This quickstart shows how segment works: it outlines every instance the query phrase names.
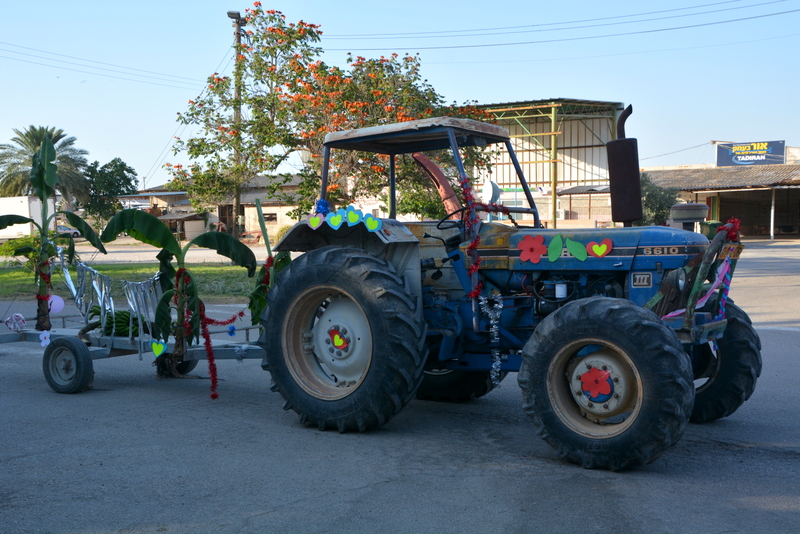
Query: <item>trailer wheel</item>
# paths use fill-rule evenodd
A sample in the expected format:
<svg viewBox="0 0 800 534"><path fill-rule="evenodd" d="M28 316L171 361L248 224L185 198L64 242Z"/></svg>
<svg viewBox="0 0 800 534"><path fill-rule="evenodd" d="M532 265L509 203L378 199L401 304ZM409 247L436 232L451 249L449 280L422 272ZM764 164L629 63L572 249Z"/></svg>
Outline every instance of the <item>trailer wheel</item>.
<svg viewBox="0 0 800 534"><path fill-rule="evenodd" d="M199 360L184 360L175 365L175 371L181 375L187 375L197 367Z"/></svg>
<svg viewBox="0 0 800 534"><path fill-rule="evenodd" d="M81 392L90 388L93 381L93 365L89 349L86 344L77 338L65 337L51 340L45 349L43 360L43 373L48 384L55 392L68 394Z"/></svg>
<svg viewBox="0 0 800 534"><path fill-rule="evenodd" d="M341 432L353 430L363 431L379 427L400 411L413 397L423 376L425 328L417 311L418 303L391 265L357 248L343 247L326 247L303 254L282 271L267 296L267 306L261 318L263 329L259 344L266 349L266 367L273 379L272 390L280 393L285 400L284 408L297 411L302 422L321 428L336 428Z"/></svg>
<svg viewBox="0 0 800 534"><path fill-rule="evenodd" d="M586 468L623 469L650 463L678 441L684 432L694 399L690 361L674 331L664 325L654 313L622 299L594 297L570 302L544 319L524 348L518 380L523 393L523 408L533 420L535 431L555 449L560 456Z"/></svg>
<svg viewBox="0 0 800 534"><path fill-rule="evenodd" d="M761 347L760 339L754 328L748 315L730 300L725 308L728 321L723 337L715 342L696 347L693 360L696 397L690 421L700 423L707 422L728 416L735 412L753 393L762 368Z"/></svg>

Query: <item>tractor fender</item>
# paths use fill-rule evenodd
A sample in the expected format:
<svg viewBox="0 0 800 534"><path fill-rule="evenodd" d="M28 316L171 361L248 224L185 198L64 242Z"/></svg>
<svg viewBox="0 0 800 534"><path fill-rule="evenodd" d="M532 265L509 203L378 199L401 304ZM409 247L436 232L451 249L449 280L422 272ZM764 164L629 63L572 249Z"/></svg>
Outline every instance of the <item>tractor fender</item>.
<svg viewBox="0 0 800 534"><path fill-rule="evenodd" d="M422 292L419 246L419 240L404 224L392 219L381 219L381 228L376 231L369 231L365 224L360 223L350 226L346 223L341 224L337 229L324 222L314 228L305 220L295 224L278 243L273 249L278 252L288 251L302 253L329 246L356 247L385 261L394 267L396 273L405 279L409 291L416 298L421 299ZM421 305L416 308L421 312Z"/></svg>

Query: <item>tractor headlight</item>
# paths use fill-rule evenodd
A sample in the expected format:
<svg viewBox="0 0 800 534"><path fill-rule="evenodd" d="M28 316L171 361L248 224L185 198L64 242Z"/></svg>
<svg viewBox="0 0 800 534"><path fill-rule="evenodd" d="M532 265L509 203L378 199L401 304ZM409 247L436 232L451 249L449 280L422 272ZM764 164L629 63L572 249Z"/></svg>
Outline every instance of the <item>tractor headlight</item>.
<svg viewBox="0 0 800 534"><path fill-rule="evenodd" d="M671 271L667 274L664 281L670 285L677 288L679 291L683 291L686 285L686 273L684 269L680 268Z"/></svg>

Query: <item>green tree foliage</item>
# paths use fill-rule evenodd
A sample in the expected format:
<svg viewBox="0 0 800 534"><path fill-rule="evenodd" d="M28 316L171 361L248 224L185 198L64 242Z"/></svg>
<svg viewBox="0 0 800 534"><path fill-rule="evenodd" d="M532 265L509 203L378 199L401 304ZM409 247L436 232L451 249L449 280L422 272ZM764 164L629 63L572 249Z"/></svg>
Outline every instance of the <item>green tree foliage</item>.
<svg viewBox="0 0 800 534"><path fill-rule="evenodd" d="M30 179L32 158L40 149L45 138L50 137L55 147L58 179L56 189L60 193L67 208L76 202L84 203L89 200L90 190L88 181L83 174L87 164L86 156L88 151L75 147L76 137L67 137L63 130L52 127L31 126L24 130L13 129L15 135L11 140L11 144L0 144L0 196L24 196L32 194L33 190Z"/></svg>
<svg viewBox="0 0 800 534"><path fill-rule="evenodd" d="M90 200L83 207L86 214L95 220L95 227L101 227L123 207L118 197L122 195L132 195L137 193L137 175L136 171L119 158L115 158L101 167L98 161L91 163L87 168L85 173L90 185Z"/></svg>
<svg viewBox="0 0 800 534"><path fill-rule="evenodd" d="M641 173L641 182L643 213L643 218L634 224L638 226L659 225L664 224L669 217L671 207L677 203L679 198L679 189L661 187L652 182L647 173Z"/></svg>

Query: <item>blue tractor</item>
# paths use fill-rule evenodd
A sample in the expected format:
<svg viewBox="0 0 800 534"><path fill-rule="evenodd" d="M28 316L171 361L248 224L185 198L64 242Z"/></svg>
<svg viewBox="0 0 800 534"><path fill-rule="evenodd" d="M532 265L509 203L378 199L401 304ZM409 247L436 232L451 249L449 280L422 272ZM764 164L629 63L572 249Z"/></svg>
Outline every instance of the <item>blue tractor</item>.
<svg viewBox="0 0 800 534"><path fill-rule="evenodd" d="M275 250L295 252L296 259L278 275L261 319L263 330L259 343L267 352L262 367L272 375L272 390L279 392L304 423L341 432L373 430L387 422L412 399L464 401L487 394L510 372L517 372L524 410L532 418L535 431L563 457L587 468L623 469L650 463L680 439L689 420L701 423L730 415L751 396L761 369L760 341L747 315L728 298L731 276L742 247L733 223L722 226L712 239L692 231L663 227L637 227L563 230L544 227L505 128L477 121L444 117L331 133L325 139L321 194L318 211L292 227ZM333 153L341 151L370 152L388 157L389 218L380 219L351 207L332 210L325 203ZM461 153L467 147L505 148L530 206L510 208L475 201ZM450 214L440 221L400 222L395 219L396 156L414 157L435 181ZM425 152L447 150L464 191L459 196ZM615 187L639 200L638 162L610 152L610 172L625 158L636 175L635 183ZM485 220L487 211L509 214L503 222ZM527 227L515 219L529 219Z"/></svg>

